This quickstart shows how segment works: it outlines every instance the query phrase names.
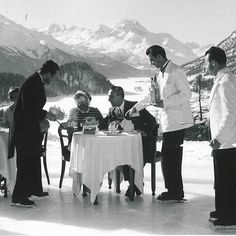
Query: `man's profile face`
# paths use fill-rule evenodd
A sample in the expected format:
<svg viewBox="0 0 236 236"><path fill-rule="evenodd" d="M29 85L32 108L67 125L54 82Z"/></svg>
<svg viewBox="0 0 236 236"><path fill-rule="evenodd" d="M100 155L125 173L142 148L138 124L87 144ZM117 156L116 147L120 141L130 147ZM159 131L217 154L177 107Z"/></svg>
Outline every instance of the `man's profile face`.
<svg viewBox="0 0 236 236"><path fill-rule="evenodd" d="M150 53L148 55L149 60L151 64L152 65L153 65L157 68L161 68L162 64L163 64L162 57L161 55L157 55L156 57L153 56L151 50Z"/></svg>
<svg viewBox="0 0 236 236"><path fill-rule="evenodd" d="M108 99L113 107L116 106L120 106L122 104L123 100L124 99L120 96L122 95L117 95L117 93L115 91L111 90L109 90L108 95Z"/></svg>
<svg viewBox="0 0 236 236"><path fill-rule="evenodd" d="M213 64L212 61L209 60L209 56L211 55L207 54L204 59L204 66L207 74L210 75L214 75L213 72L214 66L211 64Z"/></svg>
<svg viewBox="0 0 236 236"><path fill-rule="evenodd" d="M58 71L54 74L52 76L50 72L49 74L49 72L45 74L44 79L44 83L46 84L50 84L52 80L58 80L60 76L59 71Z"/></svg>

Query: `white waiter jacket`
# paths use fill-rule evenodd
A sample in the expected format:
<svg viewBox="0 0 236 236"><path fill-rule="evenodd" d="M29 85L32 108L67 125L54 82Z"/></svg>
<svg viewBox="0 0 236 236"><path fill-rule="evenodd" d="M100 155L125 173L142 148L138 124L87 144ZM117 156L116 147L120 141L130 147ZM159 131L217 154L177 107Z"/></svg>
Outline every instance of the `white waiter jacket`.
<svg viewBox="0 0 236 236"><path fill-rule="evenodd" d="M159 88L160 94L160 98L163 100L164 108L161 109L160 116L160 122L161 128L163 132L167 132L181 130L193 126L193 118L191 110L190 103L191 93L190 86L183 71L182 71L180 67L169 61L169 62L165 69L164 73L160 72L157 76L156 82ZM149 95L135 105L135 108L139 111L146 107L150 105L150 100Z"/></svg>
<svg viewBox="0 0 236 236"><path fill-rule="evenodd" d="M209 113L211 133L212 139L217 139L221 144L220 149L232 148L236 148L236 77L232 74L228 68L224 68L217 73L214 84L211 91L209 102Z"/></svg>

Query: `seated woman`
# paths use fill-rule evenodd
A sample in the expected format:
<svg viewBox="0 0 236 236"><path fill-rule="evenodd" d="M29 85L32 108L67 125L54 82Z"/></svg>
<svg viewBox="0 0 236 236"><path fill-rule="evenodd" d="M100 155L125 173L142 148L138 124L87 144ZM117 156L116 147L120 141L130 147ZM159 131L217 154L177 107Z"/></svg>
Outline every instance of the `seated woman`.
<svg viewBox="0 0 236 236"><path fill-rule="evenodd" d="M11 104L6 110L3 114L3 122L1 123L1 127L8 128L12 125L13 119L13 110L14 104L16 100L19 90L19 88L17 87L11 87L8 92L8 96L9 100L11 103Z"/></svg>
<svg viewBox="0 0 236 236"><path fill-rule="evenodd" d="M73 121L75 121L76 122L78 126L77 131L81 131L82 129L82 125L88 116L89 117L94 117L98 124L103 120L103 117L101 113L98 108L92 107L90 107L91 96L87 93L81 90L78 90L73 97L77 105L77 107L76 108L72 108L69 112L68 118L68 122ZM73 127L68 127L67 130L71 141L72 135L75 130Z"/></svg>
<svg viewBox="0 0 236 236"><path fill-rule="evenodd" d="M13 112L14 106L19 90L19 88L17 87L11 87L8 92L8 97L11 103L11 105L7 108L3 114L3 119L1 123L0 121L0 127L7 128L9 128L9 140L12 134L12 132L13 126L12 128L13 120Z"/></svg>

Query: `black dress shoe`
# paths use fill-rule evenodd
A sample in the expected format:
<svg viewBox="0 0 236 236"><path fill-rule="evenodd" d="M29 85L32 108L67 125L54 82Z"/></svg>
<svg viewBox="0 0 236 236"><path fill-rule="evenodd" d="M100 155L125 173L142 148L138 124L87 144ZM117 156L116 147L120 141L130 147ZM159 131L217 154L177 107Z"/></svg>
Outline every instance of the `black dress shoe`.
<svg viewBox="0 0 236 236"><path fill-rule="evenodd" d="M38 193L33 193L30 195L30 199L35 199L33 200L37 199L41 199L50 195L49 194L48 192L40 192Z"/></svg>
<svg viewBox="0 0 236 236"><path fill-rule="evenodd" d="M213 222L213 225L216 226L236 226L236 220L234 219L230 219L224 220L219 218Z"/></svg>
<svg viewBox="0 0 236 236"><path fill-rule="evenodd" d="M12 199L11 206L22 207L28 208L32 208L36 206L35 202L30 200L27 198L15 198L13 197Z"/></svg>
<svg viewBox="0 0 236 236"><path fill-rule="evenodd" d="M219 218L219 215L217 211L213 211L209 213L211 214L210 215L209 222L213 223L215 221Z"/></svg>
<svg viewBox="0 0 236 236"><path fill-rule="evenodd" d="M183 194L180 194L176 195L172 194L169 192L164 192L160 194L157 198L158 201L174 202L183 202L187 200L183 198Z"/></svg>
<svg viewBox="0 0 236 236"><path fill-rule="evenodd" d="M138 189L136 185L134 185L134 190L137 196L141 195L141 191ZM130 187L129 187L126 192L125 195L126 197L130 197Z"/></svg>

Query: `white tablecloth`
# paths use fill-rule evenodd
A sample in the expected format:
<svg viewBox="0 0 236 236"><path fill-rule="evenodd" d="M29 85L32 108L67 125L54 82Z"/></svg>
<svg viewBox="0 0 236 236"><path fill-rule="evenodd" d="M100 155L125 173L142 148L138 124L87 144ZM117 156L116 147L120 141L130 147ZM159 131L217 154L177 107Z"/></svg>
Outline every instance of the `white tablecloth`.
<svg viewBox="0 0 236 236"><path fill-rule="evenodd" d="M103 179L105 174L113 170L118 166L123 165L130 165L135 171L135 178L134 182L141 192L143 192L143 154L141 134L140 133L132 134L124 133L114 136L109 136L102 132L100 132L96 135L82 135L81 133L75 132L73 135L71 146L71 159L69 175L73 178L73 191L76 196L80 193L81 185L84 184L91 190L90 201L94 202L97 195L100 189L100 184Z"/></svg>
<svg viewBox="0 0 236 236"><path fill-rule="evenodd" d="M0 131L0 174L6 178L7 180L7 187L10 192L11 193L12 193L14 188L16 177L16 160L15 155L13 158L9 159L7 158L8 154L8 132Z"/></svg>

